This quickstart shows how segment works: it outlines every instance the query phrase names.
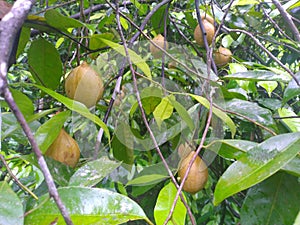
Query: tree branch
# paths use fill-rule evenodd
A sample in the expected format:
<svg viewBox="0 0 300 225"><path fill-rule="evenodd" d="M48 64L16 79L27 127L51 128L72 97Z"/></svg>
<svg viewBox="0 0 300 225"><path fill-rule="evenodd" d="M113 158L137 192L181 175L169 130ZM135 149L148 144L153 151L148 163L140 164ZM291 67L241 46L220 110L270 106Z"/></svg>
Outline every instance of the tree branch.
<svg viewBox="0 0 300 225"><path fill-rule="evenodd" d="M287 12L282 6L279 1L275 0L272 0L273 4L276 6L284 20L291 30L291 31L293 34L295 39L299 42L300 42L300 35L298 30L291 18L291 17Z"/></svg>
<svg viewBox="0 0 300 225"><path fill-rule="evenodd" d="M17 106L15 102L9 89L6 77L7 76L8 64L9 58L14 40L17 34L25 20L32 6L36 2L33 0L19 0L15 2L12 8L2 19L0 23L0 88L0 95L3 95L5 100L9 106L11 110L19 122L31 145L34 152L37 157L38 162L43 174L48 187L50 196L53 197L67 224L69 225L73 225L69 215L66 208L62 202L58 194L55 184L48 168L45 160L36 142L28 124L27 123L23 115Z"/></svg>

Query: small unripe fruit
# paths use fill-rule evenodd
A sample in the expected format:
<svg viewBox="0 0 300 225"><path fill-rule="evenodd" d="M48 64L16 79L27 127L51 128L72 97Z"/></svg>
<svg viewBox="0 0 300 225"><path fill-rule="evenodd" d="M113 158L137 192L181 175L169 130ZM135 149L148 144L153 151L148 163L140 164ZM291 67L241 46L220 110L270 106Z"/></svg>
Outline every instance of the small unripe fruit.
<svg viewBox="0 0 300 225"><path fill-rule="evenodd" d="M157 45L163 49L164 49L164 45L165 39L163 36L164 35L159 34L151 40ZM154 58L160 58L162 55L162 51L151 43L150 44L150 51ZM168 43L166 40L166 45L165 50L169 49L168 48Z"/></svg>
<svg viewBox="0 0 300 225"><path fill-rule="evenodd" d="M63 129L62 128L58 136L46 151L45 155L50 157L57 161L58 161L74 168L78 162L80 157L80 150L78 145L76 141Z"/></svg>
<svg viewBox="0 0 300 225"><path fill-rule="evenodd" d="M219 67L223 66L227 64L231 61L232 53L229 49L223 47L219 47L219 49L218 50L214 52L213 56L215 64Z"/></svg>
<svg viewBox="0 0 300 225"><path fill-rule="evenodd" d="M194 194L203 189L207 181L208 177L208 171L207 166L203 160L198 156L197 156L191 167L191 168L183 186L183 190L189 193ZM179 176L182 180L187 170L189 164L195 153L195 151L191 151L188 156L181 161L180 166L178 173Z"/></svg>
<svg viewBox="0 0 300 225"><path fill-rule="evenodd" d="M95 104L99 101L103 94L104 89L103 86L103 82L98 73L90 66L84 61L81 65L72 70L66 79L65 84L65 90L68 97L84 104L89 108L96 105Z"/></svg>

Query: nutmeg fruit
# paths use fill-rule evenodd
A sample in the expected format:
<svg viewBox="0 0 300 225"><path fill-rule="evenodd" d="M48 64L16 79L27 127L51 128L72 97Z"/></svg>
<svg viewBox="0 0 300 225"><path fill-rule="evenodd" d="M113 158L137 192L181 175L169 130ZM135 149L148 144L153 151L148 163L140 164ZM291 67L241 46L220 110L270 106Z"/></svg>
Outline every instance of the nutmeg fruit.
<svg viewBox="0 0 300 225"><path fill-rule="evenodd" d="M203 189L207 181L208 177L208 171L207 166L204 161L199 157L201 156L197 156L191 167L191 168L183 186L183 190L189 193L194 194ZM188 156L181 161L179 169L178 174L181 179L183 178L187 170L189 164L195 153L195 151L193 151L188 154Z"/></svg>
<svg viewBox="0 0 300 225"><path fill-rule="evenodd" d="M63 129L62 128L58 136L46 151L45 155L50 157L57 161L58 161L67 165L74 168L77 164L79 160L80 156L80 150L78 145L76 141Z"/></svg>
<svg viewBox="0 0 300 225"><path fill-rule="evenodd" d="M164 49L164 45L165 39L163 35L159 34L151 40L157 45L163 49ZM162 55L162 51L151 43L150 44L150 51L154 58L160 58ZM166 40L166 45L165 50L168 50L168 43Z"/></svg>
<svg viewBox="0 0 300 225"><path fill-rule="evenodd" d="M215 33L214 20L212 17L206 14L201 16L202 23L205 29L206 33L206 38L209 46L212 42L212 40ZM198 24L195 29L194 32L194 38L197 44L198 44L203 47L205 46L204 43L204 41L201 29L199 24Z"/></svg>
<svg viewBox="0 0 300 225"><path fill-rule="evenodd" d="M103 82L100 76L87 62L83 62L81 65L75 68L71 71L66 79L65 84L65 90L68 97L84 104L89 108L96 105L102 96L104 91Z"/></svg>
<svg viewBox="0 0 300 225"><path fill-rule="evenodd" d="M232 53L229 49L223 47L219 47L217 51L214 52L213 57L216 65L219 67L223 66L227 64L231 61Z"/></svg>

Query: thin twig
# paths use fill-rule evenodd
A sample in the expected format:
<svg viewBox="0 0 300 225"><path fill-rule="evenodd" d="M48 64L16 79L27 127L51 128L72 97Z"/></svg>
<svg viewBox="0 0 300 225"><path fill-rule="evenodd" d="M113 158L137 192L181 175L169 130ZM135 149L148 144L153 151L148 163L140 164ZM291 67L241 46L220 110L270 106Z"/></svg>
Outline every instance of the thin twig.
<svg viewBox="0 0 300 225"><path fill-rule="evenodd" d="M133 76L134 86L136 96L137 100L142 116L142 118L146 127L148 132L149 132L151 140L152 140L155 146L155 148L161 159L172 181L175 185L178 188L178 184L164 157L159 147L155 137L151 129L147 120L146 116L142 103L140 94L138 89L136 76L135 73L129 54L127 45L123 34L122 29L120 22L120 16L118 8L116 8L116 18L119 31L121 39L124 44L124 49L126 54L126 58L128 61L131 72ZM196 223L189 207L182 194L180 192L180 196L182 201L190 215L191 221L193 225L196 225Z"/></svg>
<svg viewBox="0 0 300 225"><path fill-rule="evenodd" d="M243 33L249 36L261 49L265 52L278 64L287 72L290 74L297 84L299 87L300 85L300 83L296 76L294 75L292 71L288 68L279 60L260 42L254 35L247 31L239 29L231 29L226 27L226 30L230 32L238 32Z"/></svg>
<svg viewBox="0 0 300 225"><path fill-rule="evenodd" d="M213 105L217 108L223 111L224 112L232 114L243 118L244 119L245 119L267 131L273 135L274 136L278 135L273 131L267 127L266 127L263 125L248 117L239 113L233 111L227 110L225 110L215 105Z"/></svg>
<svg viewBox="0 0 300 225"><path fill-rule="evenodd" d="M287 12L282 6L279 1L275 0L272 0L273 4L276 6L284 20L289 27L294 36L295 39L299 42L300 42L300 35L299 31L292 20L290 15Z"/></svg>
<svg viewBox="0 0 300 225"><path fill-rule="evenodd" d="M31 196L37 200L38 200L38 198L33 192L20 182L18 178L13 174L7 163L2 154L0 154L0 158L7 170L10 176L12 177L19 187L21 187L24 191L28 192Z"/></svg>

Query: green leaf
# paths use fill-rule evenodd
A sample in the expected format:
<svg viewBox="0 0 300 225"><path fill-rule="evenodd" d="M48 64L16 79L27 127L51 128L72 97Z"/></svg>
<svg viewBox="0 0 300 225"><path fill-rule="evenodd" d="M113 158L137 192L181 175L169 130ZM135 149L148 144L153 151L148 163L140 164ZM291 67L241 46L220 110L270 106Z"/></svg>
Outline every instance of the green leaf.
<svg viewBox="0 0 300 225"><path fill-rule="evenodd" d="M233 138L236 132L236 128L234 123L228 115L219 109L213 106L213 110L212 108L213 114L214 114L222 120L228 126L231 131L232 136ZM208 109L210 108L210 104L208 100L205 98L204 97L192 94L189 95L192 97L205 107Z"/></svg>
<svg viewBox="0 0 300 225"><path fill-rule="evenodd" d="M163 121L171 117L174 108L169 99L170 97L168 96L166 97L164 97L154 110L153 115L157 123L159 128L160 128ZM174 99L174 96L173 97Z"/></svg>
<svg viewBox="0 0 300 225"><path fill-rule="evenodd" d="M294 79L292 79L289 83L287 87L284 92L283 102L282 103L283 105L291 99L299 95L300 95L300 87L299 87ZM295 75L299 82L300 78L300 72L299 72Z"/></svg>
<svg viewBox="0 0 300 225"><path fill-rule="evenodd" d="M57 114L50 119L38 128L38 129L35 134L35 139L42 153L45 153L49 147L57 137L65 122L70 115L70 111L65 111Z"/></svg>
<svg viewBox="0 0 300 225"><path fill-rule="evenodd" d="M227 140L215 140L205 147L206 148L216 153L226 159L238 159L244 155L244 153L245 153L257 145L257 143L249 141L243 140L229 140L225 139Z"/></svg>
<svg viewBox="0 0 300 225"><path fill-rule="evenodd" d="M287 118L285 119L281 119L281 122L292 132L300 132L300 118ZM277 110L280 117L297 117L297 114L289 108L290 109L285 108L281 108Z"/></svg>
<svg viewBox="0 0 300 225"><path fill-rule="evenodd" d="M34 78L37 83L42 85L53 90L60 84L60 80L62 75L62 63L59 54L57 50L52 44L47 41L43 39L39 39L34 41L33 41L28 52L28 61L30 68L30 70Z"/></svg>
<svg viewBox="0 0 300 225"><path fill-rule="evenodd" d="M283 167L282 170L295 176L296 176L300 177L300 157L298 154L297 156L293 158L290 162Z"/></svg>
<svg viewBox="0 0 300 225"><path fill-rule="evenodd" d="M132 200L125 196L105 189L79 187L64 187L58 189L59 195L62 201L66 207L75 225L81 225L104 224L115 225L135 220L143 219L150 222L140 206ZM63 218L54 201L50 199L48 194L39 197L38 206L34 208L34 210L25 217L25 225L47 225L57 220L57 225L65 224Z"/></svg>
<svg viewBox="0 0 300 225"><path fill-rule="evenodd" d="M163 180L167 179L169 176L164 175L160 174L149 174L151 175L146 175L140 176L129 181L126 185L140 186L144 186L149 185L154 183L158 183L162 181Z"/></svg>
<svg viewBox="0 0 300 225"><path fill-rule="evenodd" d="M151 79L151 72L149 67L145 61L144 59L143 59L137 54L132 50L128 48L128 51L130 59L138 68L142 70L147 77ZM100 40L116 51L122 55L126 57L124 46L110 41L106 39L100 38Z"/></svg>
<svg viewBox="0 0 300 225"><path fill-rule="evenodd" d="M32 116L34 111L34 107L32 102L26 95L19 91L14 89L10 88L10 90L15 101L18 107L26 119L27 119L31 116Z"/></svg>
<svg viewBox="0 0 300 225"><path fill-rule="evenodd" d="M17 195L5 181L1 181L0 184L0 224L7 225L23 225L24 220L23 211L23 207L22 203L18 197Z"/></svg>
<svg viewBox="0 0 300 225"><path fill-rule="evenodd" d="M259 4L259 1L255 0L237 0L239 1L235 1L233 4L233 6L242 6L246 5Z"/></svg>
<svg viewBox="0 0 300 225"><path fill-rule="evenodd" d="M293 224L298 213L300 209L300 185L296 177L286 174L282 172L274 175L263 182L250 189L247 194L246 198L243 205L241 209L241 224L245 225L262 224L266 225L283 224Z"/></svg>
<svg viewBox="0 0 300 225"><path fill-rule="evenodd" d="M119 123L116 129L115 130L115 134L113 138L112 137L112 142L113 154L116 159L131 166L134 162L134 140L126 128L123 123ZM121 139L122 141L119 140Z"/></svg>
<svg viewBox="0 0 300 225"><path fill-rule="evenodd" d="M266 90L269 96L270 98L272 93L276 88L277 88L278 84L276 81L259 81L257 84L262 87Z"/></svg>
<svg viewBox="0 0 300 225"><path fill-rule="evenodd" d="M121 165L121 162L112 161L107 157L100 157L102 158L92 161L88 162L83 166L79 168L71 178L69 182L69 186L76 186L91 187L95 185L101 181L101 180L112 172L118 167Z"/></svg>
<svg viewBox="0 0 300 225"><path fill-rule="evenodd" d="M21 30L20 38L19 40L17 52L16 57L17 58L22 54L24 49L30 38L30 28L25 27L23 26Z"/></svg>
<svg viewBox="0 0 300 225"><path fill-rule="evenodd" d="M156 223L156 224L160 225L163 224L167 217L170 211L174 201L177 191L175 185L171 182L165 186L160 192L158 196L156 204L154 210L154 216ZM179 198L175 206L172 216L170 220L167 224L170 225L184 225L185 223L186 214L187 210L180 198ZM183 191L182 193L185 199L185 197Z"/></svg>
<svg viewBox="0 0 300 225"><path fill-rule="evenodd" d="M275 81L284 82L286 83L290 81L291 79L292 78L288 75L281 73L283 74L278 74L268 71L248 71L246 72L240 72L224 76L224 79L242 80L255 81Z"/></svg>
<svg viewBox="0 0 300 225"><path fill-rule="evenodd" d="M177 99L169 98L169 102L170 101L172 105L183 120L184 120L191 131L194 130L194 122L189 114L185 108L177 101L175 100Z"/></svg>
<svg viewBox="0 0 300 225"><path fill-rule="evenodd" d="M252 148L243 156L239 158L240 159L229 166L229 167L222 176L217 183L214 195L214 204L217 205L226 198L232 195L248 188L262 181L278 171L290 161L298 154L300 147L300 132L296 133L292 133L279 135L272 137Z"/></svg>
<svg viewBox="0 0 300 225"><path fill-rule="evenodd" d="M44 17L45 15L46 22L51 26L58 29L63 31L67 31L67 28L76 28L83 27L84 25L83 23L75 19L68 17L64 16L54 9L50 9L46 11Z"/></svg>
<svg viewBox="0 0 300 225"><path fill-rule="evenodd" d="M104 131L108 139L110 140L110 134L108 129L105 123L101 120L95 115L91 113L85 105L79 102L72 100L68 98L49 89L39 85L37 85L31 84L34 86L38 88L57 100L64 104L66 107L80 114L100 126Z"/></svg>
<svg viewBox="0 0 300 225"><path fill-rule="evenodd" d="M261 107L256 103L251 102L238 99L234 99L227 101L223 104L220 106L224 108L225 111L227 109L233 112L239 113L240 114L257 122L258 123L268 126L272 127L275 123L272 116L272 112L269 110L265 108ZM244 120L246 119L240 118Z"/></svg>

